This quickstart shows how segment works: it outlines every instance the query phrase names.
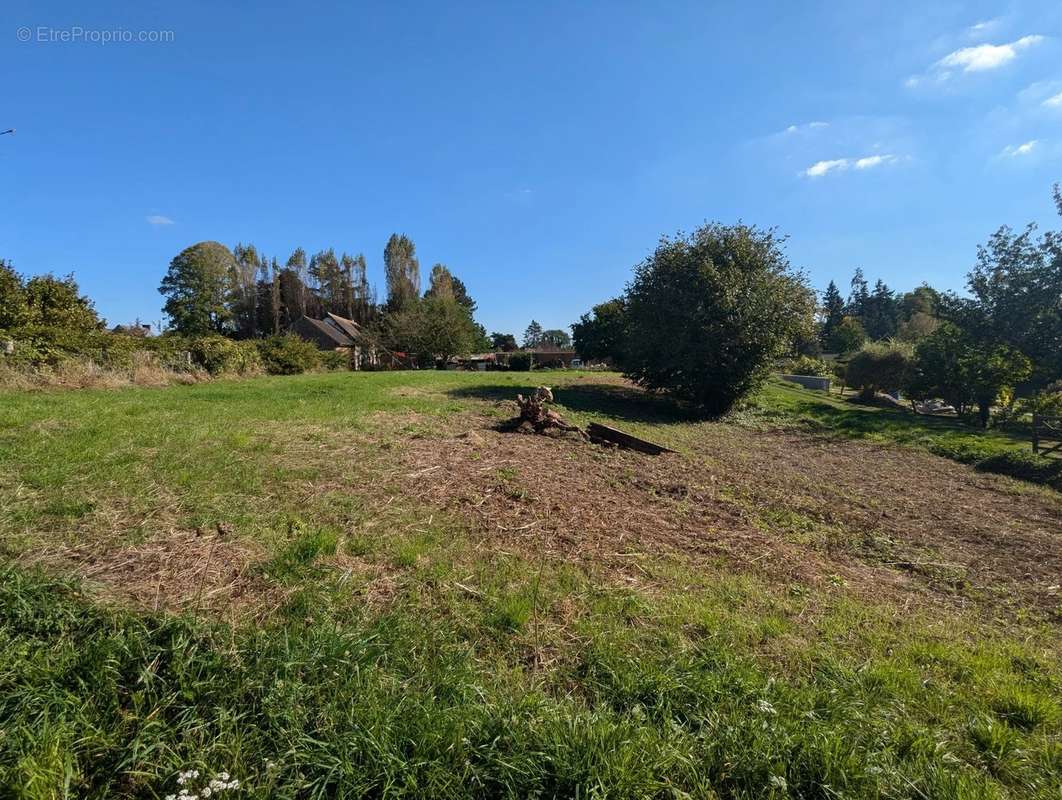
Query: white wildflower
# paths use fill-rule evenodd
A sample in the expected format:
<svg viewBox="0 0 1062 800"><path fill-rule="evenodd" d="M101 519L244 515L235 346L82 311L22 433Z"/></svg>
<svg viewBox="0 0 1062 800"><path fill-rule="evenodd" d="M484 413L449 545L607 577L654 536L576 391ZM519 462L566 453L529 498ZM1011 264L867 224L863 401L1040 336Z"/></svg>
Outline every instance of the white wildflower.
<svg viewBox="0 0 1062 800"><path fill-rule="evenodd" d="M758 702L757 706L761 712L772 715L776 714L777 712L773 705L766 700L762 699Z"/></svg>

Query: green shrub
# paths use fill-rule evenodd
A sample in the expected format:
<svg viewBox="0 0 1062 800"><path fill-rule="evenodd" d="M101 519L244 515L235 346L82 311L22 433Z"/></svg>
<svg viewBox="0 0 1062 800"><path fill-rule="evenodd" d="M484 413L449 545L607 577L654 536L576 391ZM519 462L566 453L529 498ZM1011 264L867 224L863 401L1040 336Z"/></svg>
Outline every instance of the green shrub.
<svg viewBox="0 0 1062 800"><path fill-rule="evenodd" d="M832 362L804 355L802 355L795 359L792 359L783 365L788 374L806 376L832 377L834 374Z"/></svg>
<svg viewBox="0 0 1062 800"><path fill-rule="evenodd" d="M263 365L268 374L279 375L299 374L315 368L320 363L321 355L316 346L298 337L290 335L280 335L258 341L258 348Z"/></svg>
<svg viewBox="0 0 1062 800"><path fill-rule="evenodd" d="M509 370L514 371L530 371L532 364L532 358L530 354L522 353L515 353L510 356L508 363Z"/></svg>
<svg viewBox="0 0 1062 800"><path fill-rule="evenodd" d="M254 342L239 342L219 336L207 336L190 340L189 347L194 362L212 375L231 374L248 374L258 371L261 367L261 362Z"/></svg>
<svg viewBox="0 0 1062 800"><path fill-rule="evenodd" d="M1001 474L1028 481L1047 485L1062 492L1062 459L1046 457L1029 452L1019 451L1008 451L990 456L976 463L975 468L980 471Z"/></svg>
<svg viewBox="0 0 1062 800"><path fill-rule="evenodd" d="M1045 416L1062 416L1062 386L1055 384L1032 397L1020 400L1018 404L1019 413L1035 414Z"/></svg>
<svg viewBox="0 0 1062 800"><path fill-rule="evenodd" d="M339 351L325 351L320 353L320 365L325 369L331 371L349 369L350 359L349 354Z"/></svg>
<svg viewBox="0 0 1062 800"><path fill-rule="evenodd" d="M912 365L912 352L909 346L893 343L868 343L848 361L845 379L847 385L854 387L861 387L863 397L871 400L878 391L895 391L907 386Z"/></svg>

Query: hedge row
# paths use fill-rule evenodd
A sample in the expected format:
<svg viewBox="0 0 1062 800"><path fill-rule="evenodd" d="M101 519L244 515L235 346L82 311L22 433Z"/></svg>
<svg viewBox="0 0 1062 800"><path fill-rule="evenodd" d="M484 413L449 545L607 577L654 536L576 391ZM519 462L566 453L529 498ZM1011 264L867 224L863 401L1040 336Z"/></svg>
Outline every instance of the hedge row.
<svg viewBox="0 0 1062 800"><path fill-rule="evenodd" d="M132 367L136 353L151 353L159 366L176 372L205 371L211 375L251 375L266 372L270 374L297 374L323 366L332 370L346 367L346 360L341 354L331 353L323 354L312 344L293 336L276 336L261 340L239 341L217 336L191 338L168 334L156 337L138 337L101 331L74 331L44 328L25 328L11 333L0 332L0 342L13 341L13 351L5 354L0 347L0 364L32 369L54 367L71 360L89 361L105 369L123 370Z"/></svg>

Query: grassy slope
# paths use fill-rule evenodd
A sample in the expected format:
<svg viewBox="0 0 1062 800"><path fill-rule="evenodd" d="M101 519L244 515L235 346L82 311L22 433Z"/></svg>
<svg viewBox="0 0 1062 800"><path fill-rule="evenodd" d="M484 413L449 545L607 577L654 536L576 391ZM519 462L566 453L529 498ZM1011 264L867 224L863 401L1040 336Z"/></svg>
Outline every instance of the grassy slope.
<svg viewBox="0 0 1062 800"><path fill-rule="evenodd" d="M290 593L285 604L264 627L108 610L76 586L7 566L0 583L0 792L26 796L161 796L174 790L177 769L234 773L251 796L653 796L1058 797L1062 767L1058 639L1053 629L985 630L978 618L943 619L855 600L842 590L815 592L735 574L705 574L665 560L644 563L657 582L674 590L651 593L623 588L562 564L530 563L516 555L476 550L460 522L396 496L386 480L388 436L428 435L447 415L529 384L528 375L394 374L316 375L163 389L0 396L0 541L8 557L93 538L135 541L161 530L225 521L274 554L263 572ZM789 424L809 416L851 435L900 438L971 436L1007 448L1020 443L922 421L913 429L884 412L856 410L776 385L760 403ZM679 447L699 428L665 404L630 404L622 392L567 391L570 416L610 420ZM331 566L333 552L385 566L395 574L393 594L385 604L366 603L365 579ZM763 411L749 413L746 423L763 422Z"/></svg>

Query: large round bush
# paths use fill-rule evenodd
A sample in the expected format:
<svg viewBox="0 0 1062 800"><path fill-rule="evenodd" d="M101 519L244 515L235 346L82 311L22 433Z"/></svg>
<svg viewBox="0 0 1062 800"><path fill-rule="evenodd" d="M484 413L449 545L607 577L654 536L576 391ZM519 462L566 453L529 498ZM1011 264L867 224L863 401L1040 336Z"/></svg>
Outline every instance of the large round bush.
<svg viewBox="0 0 1062 800"><path fill-rule="evenodd" d="M279 335L260 340L258 346L263 366L269 374L282 375L299 374L317 367L320 362L320 351L313 344L293 335Z"/></svg>
<svg viewBox="0 0 1062 800"><path fill-rule="evenodd" d="M812 295L801 275L791 270L776 233L741 224L730 226L710 223L691 234L662 239L655 252L637 268L627 291L627 336L623 363L627 376L649 389L667 391L696 405L702 412L713 415L723 414L767 377L772 361L786 350L795 336L810 331L814 306Z"/></svg>

